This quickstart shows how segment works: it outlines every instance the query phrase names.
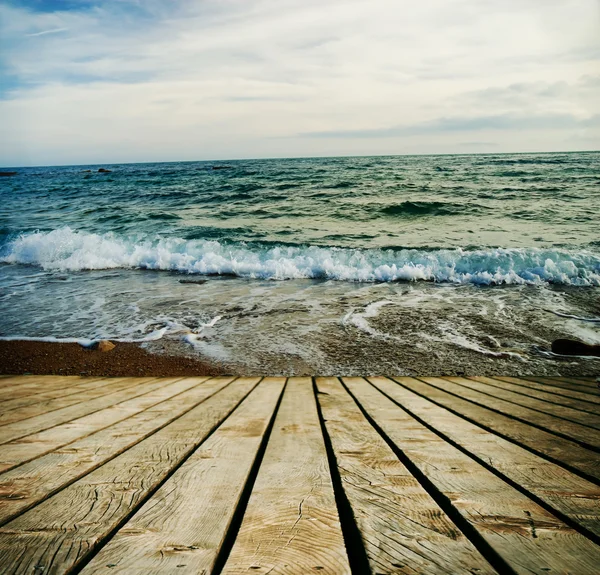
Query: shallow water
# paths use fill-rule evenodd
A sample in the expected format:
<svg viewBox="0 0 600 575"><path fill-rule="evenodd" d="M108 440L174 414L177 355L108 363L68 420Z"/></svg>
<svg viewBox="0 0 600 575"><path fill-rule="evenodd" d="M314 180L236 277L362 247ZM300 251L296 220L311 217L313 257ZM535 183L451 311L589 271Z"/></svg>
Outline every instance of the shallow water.
<svg viewBox="0 0 600 575"><path fill-rule="evenodd" d="M151 349L204 355L231 371L282 373L594 373L600 366L598 359L552 357L547 350L552 339L569 336L600 344L600 323L588 320L600 317L600 237L599 233L600 153L569 154L355 158L222 162L223 170L208 162L106 166L112 173L97 173L98 167L28 168L0 181L0 337L143 340ZM205 277L205 284L180 283L180 279Z"/></svg>

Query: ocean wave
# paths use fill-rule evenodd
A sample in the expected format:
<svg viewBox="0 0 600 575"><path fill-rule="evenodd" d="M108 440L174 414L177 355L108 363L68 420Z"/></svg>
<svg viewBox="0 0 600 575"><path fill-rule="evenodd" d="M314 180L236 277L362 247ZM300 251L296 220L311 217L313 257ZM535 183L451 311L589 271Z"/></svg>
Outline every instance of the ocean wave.
<svg viewBox="0 0 600 575"><path fill-rule="evenodd" d="M21 264L36 265L48 270L72 271L123 268L174 271L185 273L216 275L231 275L249 278L278 280L308 278L363 282L425 281L488 285L511 284L540 284L551 283L582 286L600 286L600 255L589 251L572 251L561 249L515 248L449 249L359 249L313 246L268 245L220 242L215 240L191 240L143 236L120 236L111 233L99 235L65 228L51 231L23 234L8 241L0 248L0 262L7 264Z"/></svg>

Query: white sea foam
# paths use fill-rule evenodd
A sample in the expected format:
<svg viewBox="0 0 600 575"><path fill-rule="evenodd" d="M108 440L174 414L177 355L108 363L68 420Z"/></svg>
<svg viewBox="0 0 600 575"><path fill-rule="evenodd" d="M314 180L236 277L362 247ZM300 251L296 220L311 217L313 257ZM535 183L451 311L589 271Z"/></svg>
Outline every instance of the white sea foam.
<svg viewBox="0 0 600 575"><path fill-rule="evenodd" d="M213 327L223 316L217 315L208 322L204 324L201 324L198 328L187 333L183 336L183 340L188 343L195 346L204 338L204 330Z"/></svg>
<svg viewBox="0 0 600 575"><path fill-rule="evenodd" d="M75 231L67 227L49 232L38 232L19 236L3 246L0 252L0 262L36 265L48 270L64 271L121 268L134 268L177 271L186 273L232 275L243 277L278 280L298 278L317 278L363 282L415 281L420 280L442 282L483 284L537 284L552 283L583 286L600 286L600 255L585 250L577 251L526 248L465 250L460 249L432 250L408 249L394 250L370 249L366 250L311 246L256 247L243 244L222 244L216 241L188 240L177 238L120 237L111 233L101 235Z"/></svg>
<svg viewBox="0 0 600 575"><path fill-rule="evenodd" d="M115 337L108 336L91 339L87 338L60 337L48 336L23 336L19 335L13 336L0 336L0 341L29 341L38 342L61 343L77 343L84 347L89 347L98 341L106 339L117 342L128 343L145 343L160 340L167 332L166 327L152 332L143 337L133 338L117 336Z"/></svg>
<svg viewBox="0 0 600 575"><path fill-rule="evenodd" d="M399 339L395 337L381 332L373 328L368 322L368 318L373 318L378 316L380 308L389 305L393 305L393 302L388 300L381 300L367 305L362 313L355 312L352 310L342 318L342 324L350 324L362 331L374 337L382 339Z"/></svg>
<svg viewBox="0 0 600 575"><path fill-rule="evenodd" d="M600 323L600 318L591 317L581 317L576 315L564 313L557 311L546 309L545 311L552 313L557 316L569 319L573 319L586 322L595 323Z"/></svg>

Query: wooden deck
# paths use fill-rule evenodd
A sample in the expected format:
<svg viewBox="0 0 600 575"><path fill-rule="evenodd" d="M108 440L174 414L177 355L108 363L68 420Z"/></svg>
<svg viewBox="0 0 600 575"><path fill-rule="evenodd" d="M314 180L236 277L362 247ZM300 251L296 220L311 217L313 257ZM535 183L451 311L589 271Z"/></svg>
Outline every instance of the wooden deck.
<svg viewBox="0 0 600 575"><path fill-rule="evenodd" d="M539 378L273 378L100 378L0 376L0 570L1 574L299 574L541 574L598 574L600 568L600 393L593 379Z"/></svg>

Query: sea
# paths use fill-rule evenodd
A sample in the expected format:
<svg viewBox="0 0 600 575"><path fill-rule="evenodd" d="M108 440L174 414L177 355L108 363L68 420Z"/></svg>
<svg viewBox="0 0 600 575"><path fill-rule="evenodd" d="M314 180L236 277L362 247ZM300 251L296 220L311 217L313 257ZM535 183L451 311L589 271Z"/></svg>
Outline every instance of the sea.
<svg viewBox="0 0 600 575"><path fill-rule="evenodd" d="M197 356L219 367L224 373L356 375L462 375L593 375L600 372L600 358L555 356L550 350L553 339L570 338L600 344L600 152L580 153L358 157L184 162L14 168L15 175L0 178L0 339L89 342L100 339L139 342L151 352Z"/></svg>

